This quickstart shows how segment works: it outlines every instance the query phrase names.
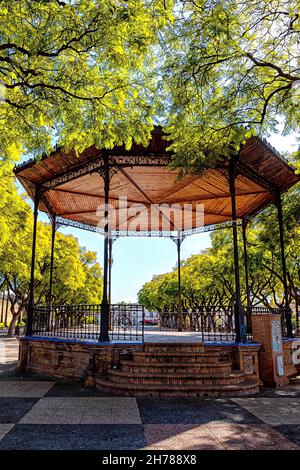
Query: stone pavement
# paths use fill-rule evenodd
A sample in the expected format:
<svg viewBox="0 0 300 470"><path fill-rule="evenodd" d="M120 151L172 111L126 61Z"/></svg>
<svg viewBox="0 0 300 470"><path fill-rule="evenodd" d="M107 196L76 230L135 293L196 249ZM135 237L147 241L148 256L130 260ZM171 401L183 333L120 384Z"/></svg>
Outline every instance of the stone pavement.
<svg viewBox="0 0 300 470"><path fill-rule="evenodd" d="M257 397L229 399L181 398L141 398L114 396L77 384L73 384L30 376L23 377L12 370L13 363L11 354L6 356L10 367L0 369L0 450L18 449L45 450L66 450L70 449L111 450L150 449L154 450L263 449L300 449L300 380L295 380L293 384L282 389L263 389ZM11 345L8 341L7 346L9 350Z"/></svg>
<svg viewBox="0 0 300 470"><path fill-rule="evenodd" d="M16 362L18 359L18 340L15 338L7 338L0 335L0 374L8 370L12 370L15 368Z"/></svg>

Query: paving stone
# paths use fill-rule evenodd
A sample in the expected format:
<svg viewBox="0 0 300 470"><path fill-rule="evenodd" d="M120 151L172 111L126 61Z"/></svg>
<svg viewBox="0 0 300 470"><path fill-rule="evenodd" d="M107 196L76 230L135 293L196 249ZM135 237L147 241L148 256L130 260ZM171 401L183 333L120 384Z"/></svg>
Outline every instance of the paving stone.
<svg viewBox="0 0 300 470"><path fill-rule="evenodd" d="M93 406L98 407L100 403L103 408L108 408L108 409L112 408L116 409L117 408L123 408L121 409L127 408L128 412L131 409L137 409L137 405L136 398L132 397L117 397L112 396L108 397L91 397L87 399L88 401L89 406Z"/></svg>
<svg viewBox="0 0 300 470"><path fill-rule="evenodd" d="M84 411L83 409L79 409L72 413L66 413L56 412L53 416L49 418L48 423L49 424L59 424L66 425L81 424ZM41 422L38 418L35 422L37 423Z"/></svg>
<svg viewBox="0 0 300 470"><path fill-rule="evenodd" d="M289 424L291 425L280 425L275 427L274 429L283 435L292 442L299 446L300 449L300 425L293 425Z"/></svg>
<svg viewBox="0 0 300 470"><path fill-rule="evenodd" d="M300 398L300 390L290 389L284 389L286 388L281 389L277 389L273 388L275 389L269 389L263 390L259 393L259 397L280 398Z"/></svg>
<svg viewBox="0 0 300 470"><path fill-rule="evenodd" d="M141 424L139 412L135 398L101 397L46 397L39 400L25 416L19 422L23 424L95 424Z"/></svg>
<svg viewBox="0 0 300 470"><path fill-rule="evenodd" d="M171 398L167 399L151 398L137 398L137 401L143 425L144 424L173 424L195 424L206 423L214 421L224 421L242 423L257 423L261 421L258 418L229 399L220 400L188 398L183 399Z"/></svg>
<svg viewBox="0 0 300 470"><path fill-rule="evenodd" d="M109 394L98 390L94 387L86 387L81 384L75 383L71 383L59 382L54 384L54 386L47 392L45 396L50 397L66 397L70 396L75 397L85 397L94 396L105 397L112 396Z"/></svg>
<svg viewBox="0 0 300 470"><path fill-rule="evenodd" d="M41 397L45 395L49 389L53 386L53 382L33 381L0 381L0 397Z"/></svg>
<svg viewBox="0 0 300 470"><path fill-rule="evenodd" d="M8 366L16 366L18 359L18 354L19 344L16 338L5 338L1 337L0 340L0 369L5 369L7 365Z"/></svg>
<svg viewBox="0 0 300 470"><path fill-rule="evenodd" d="M257 424L261 423L260 419L253 414L251 412L240 406L231 399L216 399L211 401L211 412L210 417L212 418L210 422L214 421L213 417L214 415L214 410L218 411L222 418L219 420L222 421L237 423L242 423Z"/></svg>
<svg viewBox="0 0 300 470"><path fill-rule="evenodd" d="M48 410L55 410L62 406L67 407L69 402L72 397L68 397L63 401L60 397L58 398L46 397L42 397L36 404L36 406L31 411L43 409ZM76 398L75 397L73 403L75 403Z"/></svg>
<svg viewBox="0 0 300 470"><path fill-rule="evenodd" d="M51 382L54 384L56 383L57 379L45 376L41 376L36 374L27 373L25 374L15 369L10 369L6 371L3 371L2 375L1 373L0 375L0 383L4 381L25 382L31 382L29 381L38 382Z"/></svg>
<svg viewBox="0 0 300 470"><path fill-rule="evenodd" d="M112 422L112 412L109 410L100 410L96 412L92 409L86 409L83 414L80 423L85 425L88 424L111 424Z"/></svg>
<svg viewBox="0 0 300 470"><path fill-rule="evenodd" d="M272 397L276 398L289 397L299 397L300 399L300 380L299 378L297 379L293 379L290 384L281 388L261 388L259 396L262 397Z"/></svg>
<svg viewBox="0 0 300 470"><path fill-rule="evenodd" d="M4 438L7 433L13 428L14 424L12 423L4 423L6 424L0 423L0 441Z"/></svg>
<svg viewBox="0 0 300 470"><path fill-rule="evenodd" d="M17 364L16 362L11 362L13 363L1 364L0 362L0 375L9 374L9 373L13 373Z"/></svg>
<svg viewBox="0 0 300 470"><path fill-rule="evenodd" d="M142 425L41 425L17 424L0 442L0 450L83 450L122 450L141 449L146 446Z"/></svg>
<svg viewBox="0 0 300 470"><path fill-rule="evenodd" d="M281 434L274 430L269 426L262 424L243 424L221 423L207 424L212 433L227 450L298 450L298 447L294 443L287 439Z"/></svg>
<svg viewBox="0 0 300 470"><path fill-rule="evenodd" d="M0 423L17 423L25 414L29 412L34 405L40 398L33 398L7 397L3 398L3 396L0 400Z"/></svg>
<svg viewBox="0 0 300 470"><path fill-rule="evenodd" d="M61 408L62 412L64 410L72 410L80 407L83 408L88 405L89 401L89 397L76 397L70 396L68 397L47 397L42 400L41 401L43 404L45 400L45 406L48 402L50 406Z"/></svg>
<svg viewBox="0 0 300 470"><path fill-rule="evenodd" d="M223 450L224 448L215 436L211 432L205 424L199 425L191 425L175 424L171 425L165 424L148 424L144 426L144 432L147 445L146 449L149 450Z"/></svg>
<svg viewBox="0 0 300 470"><path fill-rule="evenodd" d="M271 425L290 424L300 424L300 398L292 398L288 397L282 398L237 398L232 400L250 412L264 422Z"/></svg>

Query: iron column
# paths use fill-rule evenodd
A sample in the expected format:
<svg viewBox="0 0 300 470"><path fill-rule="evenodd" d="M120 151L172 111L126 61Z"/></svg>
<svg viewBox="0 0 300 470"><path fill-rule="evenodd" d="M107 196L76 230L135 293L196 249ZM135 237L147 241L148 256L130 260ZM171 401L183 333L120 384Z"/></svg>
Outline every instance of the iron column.
<svg viewBox="0 0 300 470"><path fill-rule="evenodd" d="M182 239L178 237L177 242L177 252L178 272L178 331L182 331L183 329L182 305L181 298L181 247Z"/></svg>
<svg viewBox="0 0 300 470"><path fill-rule="evenodd" d="M27 313L26 332L26 336L30 336L32 333L33 320L34 300L34 288L35 266L36 239L37 225L38 210L40 195L36 189L35 194L34 205L34 209L33 216L34 214L33 227L32 249L31 266L30 283L29 292L29 296Z"/></svg>
<svg viewBox="0 0 300 470"><path fill-rule="evenodd" d="M243 245L244 257L245 279L246 294L247 306L247 333L251 334L252 329L251 320L251 303L250 296L249 279L248 264L247 243L247 235L246 231L247 227L247 220L244 216L242 219L242 227Z"/></svg>
<svg viewBox="0 0 300 470"><path fill-rule="evenodd" d="M110 177L109 158L108 154L104 154L104 170L103 175L104 183L105 205L105 210L104 215L105 219L104 234L104 254L103 277L103 295L101 307L100 329L100 333L99 342L109 342L109 313L110 307L108 301L108 263L109 241L109 223L108 219L109 213L109 195Z"/></svg>
<svg viewBox="0 0 300 470"><path fill-rule="evenodd" d="M179 332L183 330L183 321L182 310L181 289L181 245L183 241L184 237L178 232L178 236L171 236L171 239L176 243L177 251L177 267L178 289L178 322L177 326Z"/></svg>
<svg viewBox="0 0 300 470"><path fill-rule="evenodd" d="M277 193L276 203L278 215L279 236L280 240L280 248L282 271L283 282L284 294L284 303L287 310L286 315L286 323L287 333L288 337L293 337L291 315L291 310L289 306L288 284L287 281L287 273L285 253L284 240L283 217L282 208L282 204L280 192Z"/></svg>
<svg viewBox="0 0 300 470"><path fill-rule="evenodd" d="M236 203L236 192L235 188L236 170L236 164L235 157L231 157L229 165L229 180L231 200L232 216L233 241L234 253L235 279L235 320L236 338L236 342L246 342L245 324L244 317L244 309L241 300L240 278L239 267L239 254L238 249L237 226Z"/></svg>
<svg viewBox="0 0 300 470"><path fill-rule="evenodd" d="M112 249L113 241L111 237L109 239L109 260L109 269L108 282L109 286L108 293L108 303L111 304L111 286L112 268L112 261L113 263L112 254Z"/></svg>
<svg viewBox="0 0 300 470"><path fill-rule="evenodd" d="M53 216L52 221L52 227L51 246L51 250L50 269L50 273L49 292L49 307L53 306L52 305L52 300L53 280L53 276L54 256L54 247L55 243L56 225L56 218L57 217Z"/></svg>

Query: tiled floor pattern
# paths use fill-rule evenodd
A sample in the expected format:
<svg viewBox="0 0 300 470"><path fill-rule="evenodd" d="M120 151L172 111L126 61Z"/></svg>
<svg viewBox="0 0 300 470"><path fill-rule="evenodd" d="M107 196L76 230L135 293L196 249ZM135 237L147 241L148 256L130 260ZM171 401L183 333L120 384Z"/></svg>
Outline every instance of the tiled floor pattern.
<svg viewBox="0 0 300 470"><path fill-rule="evenodd" d="M17 340L5 340L5 346L0 353L0 450L17 449L47 449L51 450L86 449L90 450L145 449L159 450L234 449L300 449L300 379L284 389L263 389L258 397L252 398L220 399L197 399L113 397L99 391L84 387L79 384L61 383L35 377L17 375L12 369L17 358Z"/></svg>
<svg viewBox="0 0 300 470"><path fill-rule="evenodd" d="M170 450L275 449L300 449L300 384L296 382L278 395L278 390L264 390L260 396L253 398L219 399L187 398L142 398L109 396L77 384L58 383L49 381L41 381L36 378L23 378L14 374L7 375L0 378L0 450L8 449L93 449L98 450L135 449Z"/></svg>

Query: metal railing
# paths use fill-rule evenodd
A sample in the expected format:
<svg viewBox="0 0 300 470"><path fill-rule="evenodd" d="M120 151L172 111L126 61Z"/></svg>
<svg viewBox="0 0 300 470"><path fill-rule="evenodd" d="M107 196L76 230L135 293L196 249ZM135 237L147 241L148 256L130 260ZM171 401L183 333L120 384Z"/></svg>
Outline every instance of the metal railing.
<svg viewBox="0 0 300 470"><path fill-rule="evenodd" d="M99 340L100 330L101 305L61 305L55 306L35 305L33 313L33 335L39 336ZM233 306L206 305L200 307L195 311L183 311L183 327L184 331L196 332L200 333L203 342L212 341L235 341L236 336ZM144 306L137 304L111 304L110 308L109 323L109 336L111 340L130 341L144 341ZM252 340L251 325L251 317L255 314L281 314L283 337L288 337L286 316L290 314L290 309L280 308L250 307L250 310L245 309L245 323L247 340ZM159 329L166 331L178 331L178 312L164 312L159 314Z"/></svg>
<svg viewBox="0 0 300 470"><path fill-rule="evenodd" d="M99 340L100 331L101 304L97 305L58 305L54 306L36 305L33 310L33 320L32 335L39 336L80 339ZM130 341L143 341L144 337L144 307L140 305L130 304L125 305L119 304L110 304L109 325L109 336L111 340Z"/></svg>
<svg viewBox="0 0 300 470"><path fill-rule="evenodd" d="M208 305L201 306L195 311L183 312L183 327L184 331L190 331L199 332L202 337L202 341L234 341L236 336L234 318L234 310L233 306L223 307L225 306ZM165 312L160 314L160 330L178 330L178 312ZM249 340L251 335L248 335Z"/></svg>
<svg viewBox="0 0 300 470"><path fill-rule="evenodd" d="M202 336L202 341L235 341L236 334L235 330L234 311L234 307L232 306L204 305L199 307L196 311L183 312L183 327L185 331L192 331L199 332ZM288 337L287 316L291 314L290 309L282 308L250 307L250 309L244 308L246 334L247 340L252 340L252 330L251 319L253 314L281 314L282 332L283 337ZM178 330L178 312L164 312L159 314L159 324L161 330L169 331L174 331ZM292 318L293 329L293 333L296 334L296 324Z"/></svg>

